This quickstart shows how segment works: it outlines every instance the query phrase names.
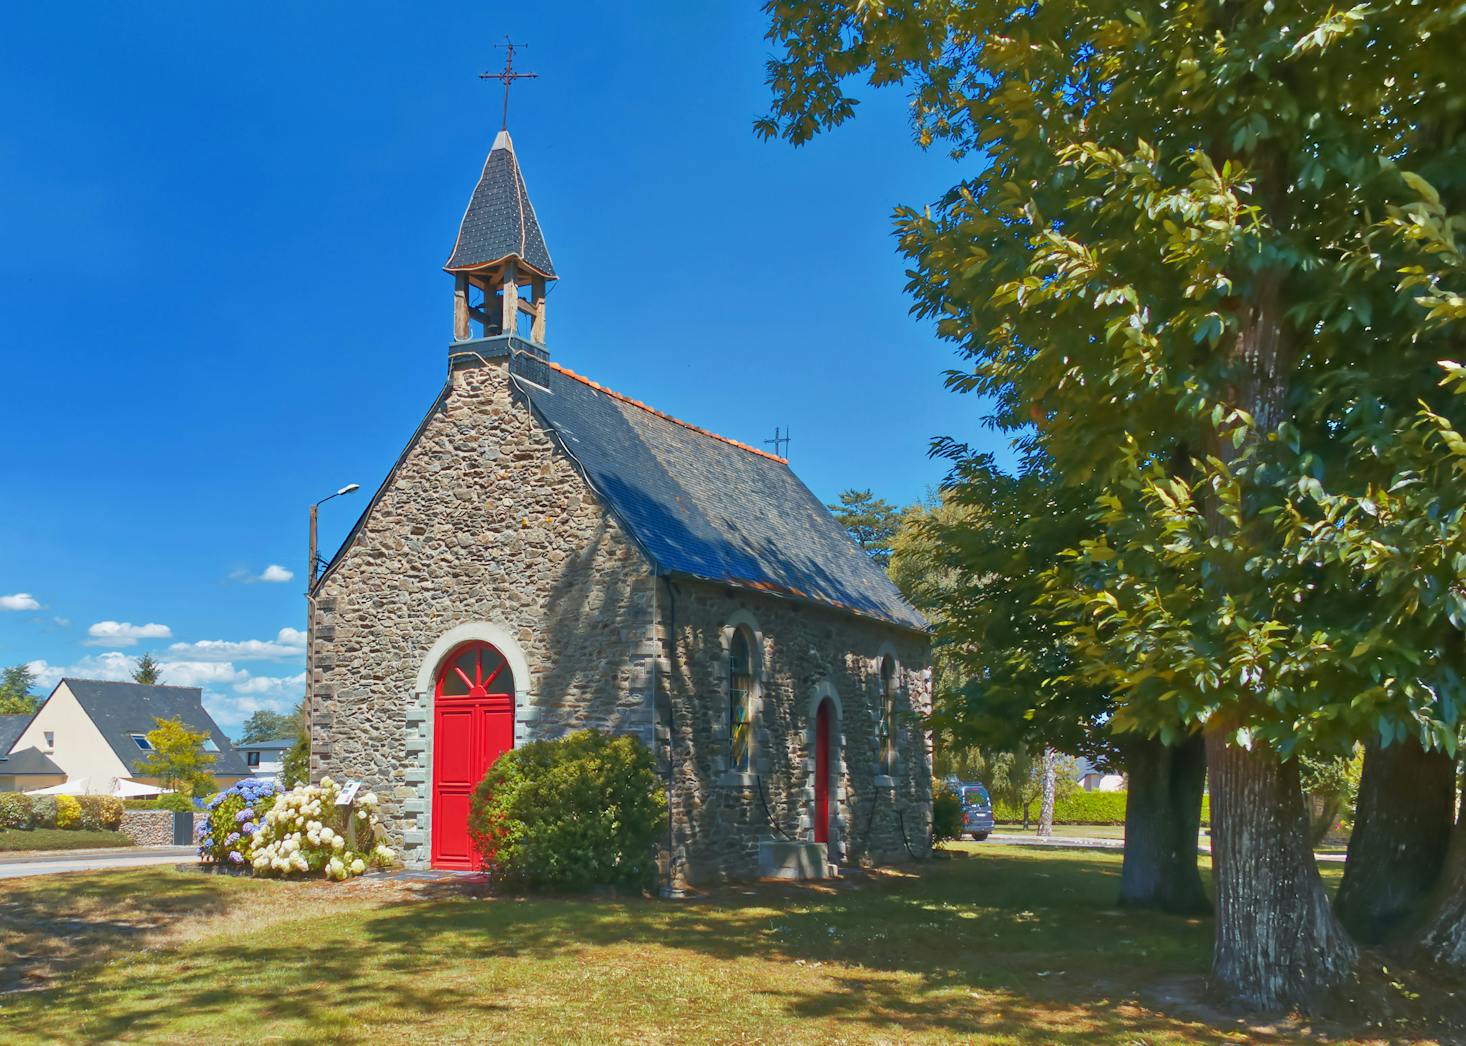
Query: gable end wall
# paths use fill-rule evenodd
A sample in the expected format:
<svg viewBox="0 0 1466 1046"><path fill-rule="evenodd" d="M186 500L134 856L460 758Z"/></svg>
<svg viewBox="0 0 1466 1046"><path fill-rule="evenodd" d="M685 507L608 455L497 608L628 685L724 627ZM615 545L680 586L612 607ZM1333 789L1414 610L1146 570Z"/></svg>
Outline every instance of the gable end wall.
<svg viewBox="0 0 1466 1046"><path fill-rule="evenodd" d="M379 793L387 833L411 866L427 863L431 795L432 683L437 666L426 664L435 645L450 631L481 624L507 639L528 669L528 679L516 679L515 745L585 727L632 733L653 744L651 678L657 649L652 571L642 555L512 389L504 359L455 366L450 388L378 497L345 553L318 587L310 623L312 776L359 779Z"/></svg>

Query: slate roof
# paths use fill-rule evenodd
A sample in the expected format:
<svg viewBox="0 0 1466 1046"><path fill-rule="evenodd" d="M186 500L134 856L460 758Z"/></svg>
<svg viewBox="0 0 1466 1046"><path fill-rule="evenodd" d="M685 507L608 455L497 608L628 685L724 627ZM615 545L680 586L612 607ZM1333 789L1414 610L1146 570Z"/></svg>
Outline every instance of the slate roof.
<svg viewBox="0 0 1466 1046"><path fill-rule="evenodd" d="M584 471L586 478L661 571L812 601L916 630L926 629L926 620L908 604L883 570L862 553L827 509L792 472L785 460L687 424L606 389L576 374L527 353L514 353L509 369L534 409Z"/></svg>
<svg viewBox="0 0 1466 1046"><path fill-rule="evenodd" d="M60 775L64 772L46 755L38 747L32 746L12 752L10 750L35 716L30 714L0 716L0 775L9 776L42 775Z"/></svg>
<svg viewBox="0 0 1466 1046"><path fill-rule="evenodd" d="M211 772L226 776L249 776L250 770L203 706L199 688L66 678L62 680L125 766L132 770L145 755L130 737L131 733L144 734L156 727L156 718L179 719L192 729L206 731L218 748Z"/></svg>
<svg viewBox="0 0 1466 1046"><path fill-rule="evenodd" d="M556 274L507 131L501 131L496 138L465 212L452 253L444 268L449 271L471 269L495 263L513 255L547 278L554 279Z"/></svg>
<svg viewBox="0 0 1466 1046"><path fill-rule="evenodd" d="M235 746L238 751L286 751L294 747L296 742L291 739L274 739L254 742L241 742Z"/></svg>
<svg viewBox="0 0 1466 1046"><path fill-rule="evenodd" d="M0 715L0 760L4 760L9 751L33 717L33 714L16 714L14 715Z"/></svg>

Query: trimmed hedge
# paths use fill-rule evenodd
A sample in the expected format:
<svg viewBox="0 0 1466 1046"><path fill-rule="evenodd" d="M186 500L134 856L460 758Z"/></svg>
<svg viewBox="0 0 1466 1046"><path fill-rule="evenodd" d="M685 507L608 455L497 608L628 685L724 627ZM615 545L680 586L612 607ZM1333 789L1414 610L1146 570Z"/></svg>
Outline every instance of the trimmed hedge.
<svg viewBox="0 0 1466 1046"><path fill-rule="evenodd" d="M82 806L80 802L76 797L62 794L55 796L56 810L55 827L59 829L73 829L81 827Z"/></svg>
<svg viewBox="0 0 1466 1046"><path fill-rule="evenodd" d="M32 811L31 797L19 792L0 792L0 830L17 829L28 829L31 823Z"/></svg>
<svg viewBox="0 0 1466 1046"><path fill-rule="evenodd" d="M1105 792L1078 791L1055 801L1054 824L1124 825L1127 795L1125 791ZM995 822L1005 824L1022 824L1023 810L995 800L993 806ZM1209 826L1209 796L1203 795L1201 810L1201 825ZM1029 808L1029 823L1037 824L1040 804L1036 801Z"/></svg>
<svg viewBox="0 0 1466 1046"><path fill-rule="evenodd" d="M0 830L62 829L95 832L114 832L120 825L124 810L122 801L114 797L101 795L63 796L33 796L15 792L0 793Z"/></svg>

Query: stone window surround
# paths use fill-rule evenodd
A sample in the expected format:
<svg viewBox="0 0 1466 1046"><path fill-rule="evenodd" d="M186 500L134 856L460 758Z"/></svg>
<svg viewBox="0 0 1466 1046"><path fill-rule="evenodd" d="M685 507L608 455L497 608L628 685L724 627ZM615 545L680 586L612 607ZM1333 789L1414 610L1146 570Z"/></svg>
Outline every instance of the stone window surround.
<svg viewBox="0 0 1466 1046"><path fill-rule="evenodd" d="M406 711L405 746L406 783L412 788L413 797L406 801L405 811L416 817L418 827L405 833L403 858L408 867L427 868L431 861L432 751L435 695L437 676L447 656L464 643L477 641L491 644L504 656L514 678L514 746L518 747L527 740L531 723L538 717L537 696L533 691L529 663L519 643L507 627L488 621L474 621L457 625L441 635L426 653L416 675L412 700Z"/></svg>
<svg viewBox="0 0 1466 1046"><path fill-rule="evenodd" d="M806 784L803 790L804 809L799 822L801 835L812 842L814 824L817 729L817 715L820 704L827 699L831 701L835 720L831 732L830 742L836 749L831 755L832 780L829 790L829 858L837 863L844 860L846 850L844 810L848 796L846 784L848 769L845 758L846 744L843 703L833 683L827 677L816 684L806 707L806 756L804 761Z"/></svg>
<svg viewBox="0 0 1466 1046"><path fill-rule="evenodd" d="M721 714L716 737L722 748L723 773L718 782L722 787L751 788L758 783L758 769L761 752L760 726L762 719L765 648L763 634L757 620L749 610L740 608L729 615L720 631L720 674ZM731 696L729 689L731 678L731 645L734 634L742 630L749 644L752 678L749 697L750 772L735 771L732 767L729 746L731 742Z"/></svg>
<svg viewBox="0 0 1466 1046"><path fill-rule="evenodd" d="M901 661L893 644L888 639L880 645L873 662L878 694L876 708L878 717L884 715L884 692L882 687L881 666L885 658L890 658L892 666L892 679L895 690L892 697L894 713L897 700L903 692ZM892 774L878 774L873 781L875 787L895 790L894 773L899 768L901 745L901 732L894 715L890 728L893 734L892 755L890 767ZM877 750L877 767L880 763L881 753ZM876 738L879 747L879 725L877 725Z"/></svg>

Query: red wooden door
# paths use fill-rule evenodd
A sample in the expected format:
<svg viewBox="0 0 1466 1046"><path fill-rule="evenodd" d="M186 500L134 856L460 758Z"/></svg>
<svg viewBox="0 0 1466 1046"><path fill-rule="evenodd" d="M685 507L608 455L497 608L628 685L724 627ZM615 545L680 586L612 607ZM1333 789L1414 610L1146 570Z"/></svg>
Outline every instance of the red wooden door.
<svg viewBox="0 0 1466 1046"><path fill-rule="evenodd" d="M513 747L514 689L513 675L502 654L488 643L472 643L453 650L440 671L435 692L433 735L433 787L431 817L431 867L445 869L472 869L480 864L468 836L467 823L471 794L498 756Z"/></svg>
<svg viewBox="0 0 1466 1046"><path fill-rule="evenodd" d="M830 758L831 703L827 698L818 705L816 720L815 757L815 799L814 840L818 843L829 843L829 789L831 772Z"/></svg>

